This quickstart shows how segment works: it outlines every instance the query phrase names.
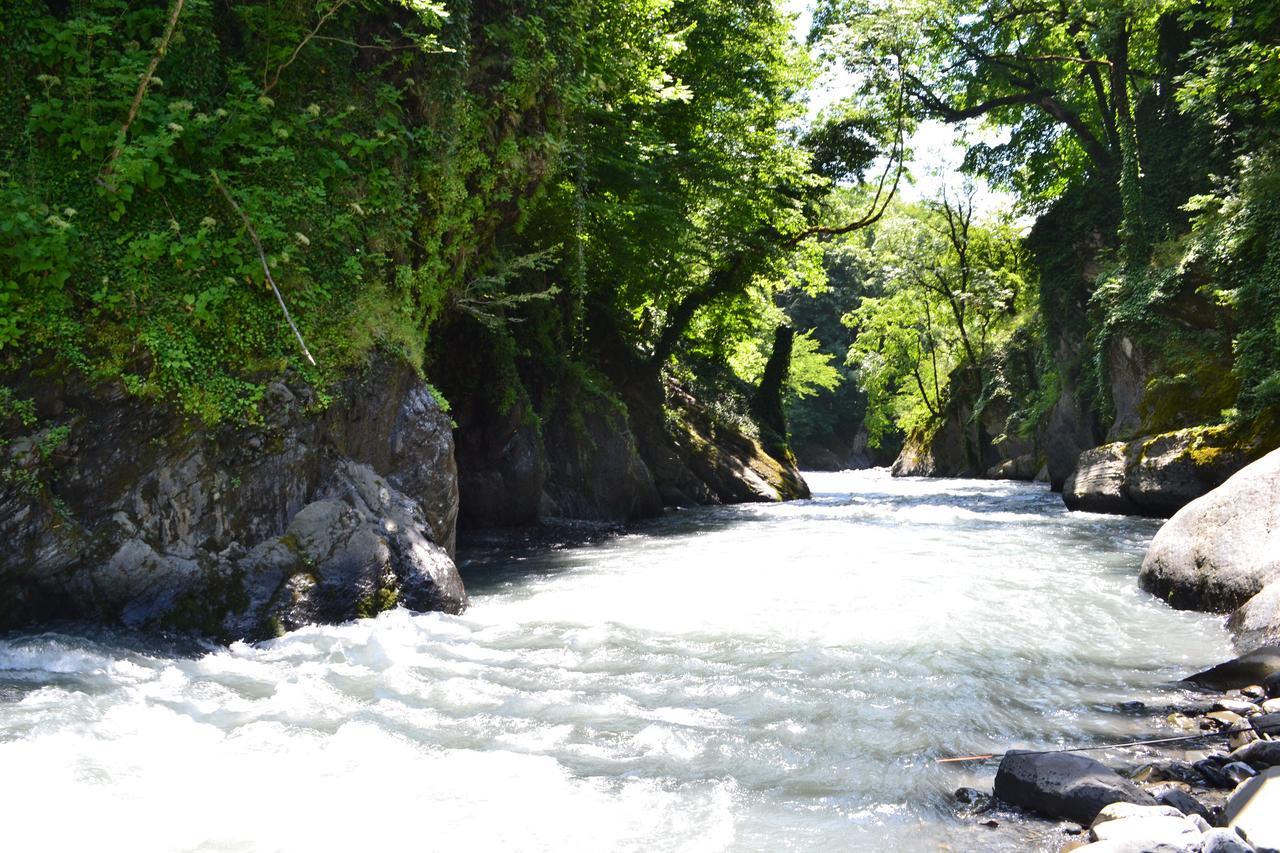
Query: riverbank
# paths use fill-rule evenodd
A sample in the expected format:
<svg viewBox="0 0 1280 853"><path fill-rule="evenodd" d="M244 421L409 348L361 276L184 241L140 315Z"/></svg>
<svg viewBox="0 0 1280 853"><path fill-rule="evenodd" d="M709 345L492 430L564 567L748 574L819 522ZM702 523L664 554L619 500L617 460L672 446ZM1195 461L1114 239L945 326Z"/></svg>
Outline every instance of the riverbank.
<svg viewBox="0 0 1280 853"><path fill-rule="evenodd" d="M1255 787L1280 760L1280 658L1274 652L1270 658L1245 667L1237 660L1192 676L1183 686L1181 701L1154 708L1141 701L1122 702L1117 709L1143 720L1149 731L1128 747L1088 745L1041 753L1017 751L984 759L989 766L998 766L994 792L960 787L954 796L957 812L966 820L995 829L1005 822L1041 823L1046 838L1058 837L1058 850L1114 851L1109 843L1122 838L1135 850L1235 853L1275 849L1277 819L1251 802ZM1092 756L1107 756L1101 763Z"/></svg>

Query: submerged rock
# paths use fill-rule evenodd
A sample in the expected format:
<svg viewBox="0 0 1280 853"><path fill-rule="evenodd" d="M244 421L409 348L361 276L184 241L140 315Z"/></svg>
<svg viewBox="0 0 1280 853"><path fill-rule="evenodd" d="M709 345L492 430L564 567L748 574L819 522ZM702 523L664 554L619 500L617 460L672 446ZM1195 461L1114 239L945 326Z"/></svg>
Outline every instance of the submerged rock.
<svg viewBox="0 0 1280 853"><path fill-rule="evenodd" d="M1120 802L1142 805L1156 805L1155 799L1132 782L1095 760L1073 753L1024 752L1015 750L1006 754L1000 764L994 783L994 794L1003 802L1031 810L1048 817L1069 819L1089 825L1108 804Z"/></svg>
<svg viewBox="0 0 1280 853"><path fill-rule="evenodd" d="M1142 587L1179 608L1226 612L1242 606L1272 581L1280 578L1280 451L1275 451L1238 472L1217 489L1181 509L1155 536L1144 560L1139 579Z"/></svg>

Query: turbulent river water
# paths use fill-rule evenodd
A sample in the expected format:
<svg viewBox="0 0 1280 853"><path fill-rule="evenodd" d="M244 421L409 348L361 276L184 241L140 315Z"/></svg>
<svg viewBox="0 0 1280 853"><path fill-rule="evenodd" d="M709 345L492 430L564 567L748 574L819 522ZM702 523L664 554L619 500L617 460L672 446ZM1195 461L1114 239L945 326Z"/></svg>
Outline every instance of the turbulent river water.
<svg viewBox="0 0 1280 853"><path fill-rule="evenodd" d="M245 851L553 850L558 851L1007 850L1057 847L1056 828L1028 824L994 830L956 814L950 795L959 786L989 787L994 765L935 764L939 756L1026 747L1095 743L1158 730L1157 715L1121 714L1116 704L1136 698L1156 708L1175 697L1174 679L1231 654L1219 619L1172 610L1137 589L1136 573L1154 521L1069 513L1041 486L971 481L895 480L880 472L808 475L816 497L806 502L685 510L602 542L546 552L475 552L463 566L473 605L463 617L395 611L352 624L304 629L267 643L200 651L161 649L110 635L30 634L0 639L0 845L9 850Z"/></svg>

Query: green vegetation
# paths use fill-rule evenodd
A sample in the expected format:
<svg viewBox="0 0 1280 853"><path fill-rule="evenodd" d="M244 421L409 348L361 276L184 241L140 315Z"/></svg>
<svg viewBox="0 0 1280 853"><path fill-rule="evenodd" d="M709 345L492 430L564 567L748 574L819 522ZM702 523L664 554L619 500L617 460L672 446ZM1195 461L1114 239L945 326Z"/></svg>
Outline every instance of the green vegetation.
<svg viewBox="0 0 1280 853"><path fill-rule="evenodd" d="M822 0L814 24L824 52L854 71L851 97L808 124L800 97L818 69L775 0L534 0L528 3L408 0L10 0L0 14L5 99L0 110L0 371L11 383L75 373L178 408L208 423L257 421L266 385L289 372L323 392L378 348L401 354L451 398L480 398L498 417L583 419L584 405L622 406L630 390L674 378L720 418L752 431L752 403L782 326L796 330L782 387L798 439L867 430L873 441L927 435L960 412L980 446L1006 435L1033 436L1060 395L1071 393L1105 421L1116 415L1109 382L1116 346L1136 347L1146 366L1143 425L1156 430L1255 419L1280 405L1280 217L1271 201L1280 185L1274 126L1280 116L1275 3L1177 0L1019 6L980 0L923 3ZM966 192L910 205L894 199L909 133L924 121L981 122L998 133L967 150L966 171L1016 195L1019 215L1038 218L1028 234L1008 218L978 216ZM0 385L9 433L37 427L31 401ZM1003 423L984 433L984 411L998 401Z"/></svg>
<svg viewBox="0 0 1280 853"><path fill-rule="evenodd" d="M956 231L922 220L868 246L869 296L848 317L860 332L850 354L869 397L866 420L873 436L903 429L926 442L950 418L959 417L980 435L987 404L1002 399L1006 434L1034 435L1060 394L1069 394L1105 428L1120 415L1113 393L1122 357L1138 367L1140 424L1125 424L1127 432L1159 432L1200 425L1252 423L1280 406L1280 269L1276 265L1276 123L1280 94L1275 68L1280 7L1270 2L1116 2L1027 6L971 0L927 4L831 0L820 4L815 29L830 54L854 71L860 87L841 110L848 116L875 115L896 98L905 98L908 122L981 123L992 132L968 148L964 169L1015 195L1019 212L1037 220L1022 240L1004 222L973 222L975 228L998 231L1009 250L984 260L978 252L969 262L993 283L971 292L957 276L956 241L935 238ZM961 332L971 323L982 346Z"/></svg>

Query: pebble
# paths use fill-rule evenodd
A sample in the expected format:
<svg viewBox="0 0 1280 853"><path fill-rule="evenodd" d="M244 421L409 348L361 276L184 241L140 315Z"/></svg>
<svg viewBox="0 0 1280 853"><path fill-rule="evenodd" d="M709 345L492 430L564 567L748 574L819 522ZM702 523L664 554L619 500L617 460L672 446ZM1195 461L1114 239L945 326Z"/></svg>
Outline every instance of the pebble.
<svg viewBox="0 0 1280 853"><path fill-rule="evenodd" d="M1264 713L1280 713L1280 698L1270 698L1262 702L1261 708Z"/></svg>
<svg viewBox="0 0 1280 853"><path fill-rule="evenodd" d="M1239 715L1246 716L1258 713L1259 709L1258 705L1252 702L1241 699L1232 699L1224 698L1214 703L1213 708L1216 711L1223 711L1232 712Z"/></svg>
<svg viewBox="0 0 1280 853"><path fill-rule="evenodd" d="M1229 736L1228 742L1231 749L1235 750L1260 739L1257 733L1251 730L1239 731Z"/></svg>
<svg viewBox="0 0 1280 853"><path fill-rule="evenodd" d="M1265 698L1267 694L1263 687L1259 685L1251 685L1241 689L1241 695L1251 700L1260 700Z"/></svg>
<svg viewBox="0 0 1280 853"><path fill-rule="evenodd" d="M1246 725L1246 719L1241 713L1233 710L1217 710L1206 715L1205 719L1214 721L1219 729L1234 728L1238 728Z"/></svg>

